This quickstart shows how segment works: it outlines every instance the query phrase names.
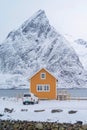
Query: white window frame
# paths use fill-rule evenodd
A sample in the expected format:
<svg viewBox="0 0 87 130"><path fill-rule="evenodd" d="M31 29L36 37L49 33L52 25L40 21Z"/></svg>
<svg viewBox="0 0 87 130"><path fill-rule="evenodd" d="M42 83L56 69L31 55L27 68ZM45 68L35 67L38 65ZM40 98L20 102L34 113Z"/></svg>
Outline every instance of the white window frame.
<svg viewBox="0 0 87 130"><path fill-rule="evenodd" d="M50 84L37 84L36 88L37 92L50 92ZM42 87L42 90L38 89L41 86ZM48 87L45 89L45 86ZM47 89L48 88L48 89Z"/></svg>
<svg viewBox="0 0 87 130"><path fill-rule="evenodd" d="M37 87L37 91L39 92L43 92L43 88L42 84L38 84ZM42 89L40 89L41 86Z"/></svg>
<svg viewBox="0 0 87 130"><path fill-rule="evenodd" d="M50 85L48 84L44 84L43 87L43 91L46 92L50 92ZM45 88L46 86L46 90Z"/></svg>
<svg viewBox="0 0 87 130"><path fill-rule="evenodd" d="M40 75L41 79L45 79L46 79L46 73L41 73ZM44 78L42 76L42 74L44 74Z"/></svg>

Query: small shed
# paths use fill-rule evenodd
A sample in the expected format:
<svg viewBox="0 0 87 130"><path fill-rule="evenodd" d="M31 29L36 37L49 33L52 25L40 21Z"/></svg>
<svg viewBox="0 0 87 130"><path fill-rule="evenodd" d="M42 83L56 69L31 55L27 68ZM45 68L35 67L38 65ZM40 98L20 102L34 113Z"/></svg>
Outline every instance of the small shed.
<svg viewBox="0 0 87 130"><path fill-rule="evenodd" d="M57 81L56 77L53 76L49 71L44 68L43 68L36 73L30 78L30 92L34 93L39 99L57 99L57 83L58 79Z"/></svg>
<svg viewBox="0 0 87 130"><path fill-rule="evenodd" d="M58 90L58 92L57 99L60 100L69 100L70 98L70 94L65 90Z"/></svg>

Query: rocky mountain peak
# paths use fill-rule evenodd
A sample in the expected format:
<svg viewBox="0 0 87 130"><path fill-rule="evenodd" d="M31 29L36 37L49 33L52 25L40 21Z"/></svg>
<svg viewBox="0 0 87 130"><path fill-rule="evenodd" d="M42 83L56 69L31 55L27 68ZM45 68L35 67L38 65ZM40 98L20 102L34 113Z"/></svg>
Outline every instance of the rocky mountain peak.
<svg viewBox="0 0 87 130"><path fill-rule="evenodd" d="M33 35L35 38L36 33L39 39L39 37L40 37L44 38L42 37L46 37L47 33L49 32L51 28L49 22L49 21L44 11L45 10L40 10L35 13L35 14L22 24L18 30L12 31L8 34L7 39L10 39L8 38L12 39L13 42L14 40L20 38L21 36L23 40L23 34L24 36L25 37L29 40Z"/></svg>
<svg viewBox="0 0 87 130"><path fill-rule="evenodd" d="M44 11L43 10L39 10L39 11L35 13L32 17L23 24L21 28L22 28L23 35L24 34L25 34L31 31L31 32L35 32L33 33L37 32L37 30L38 28L40 32L38 33L42 33L42 30L44 32L49 23L49 21L46 16Z"/></svg>
<svg viewBox="0 0 87 130"><path fill-rule="evenodd" d="M38 17L42 17L47 18L45 12L45 11L40 9L40 10L37 11L31 18L33 19Z"/></svg>
<svg viewBox="0 0 87 130"><path fill-rule="evenodd" d="M30 18L21 25L17 30L13 31L8 34L7 38L0 48L0 72L2 73L9 74L7 73L12 74L12 78L8 80L9 79L6 79L6 83L11 84L10 87L12 84L16 84L18 86L22 85L24 82L26 87L26 84L27 86L25 77L29 77L30 76L40 69L40 68L45 66L45 68L54 74L55 74L58 79L59 83L58 86L61 87L83 87L87 85L87 83L86 78L87 80L86 74L84 74L84 69L80 61L78 56L67 40L52 27L49 23L49 21L44 11L40 10L37 12ZM22 78L19 77L22 76ZM24 79L23 81L21 80Z"/></svg>
<svg viewBox="0 0 87 130"><path fill-rule="evenodd" d="M87 46L87 41L86 41L82 39L78 39L73 42L76 42L77 44L84 45L86 48Z"/></svg>

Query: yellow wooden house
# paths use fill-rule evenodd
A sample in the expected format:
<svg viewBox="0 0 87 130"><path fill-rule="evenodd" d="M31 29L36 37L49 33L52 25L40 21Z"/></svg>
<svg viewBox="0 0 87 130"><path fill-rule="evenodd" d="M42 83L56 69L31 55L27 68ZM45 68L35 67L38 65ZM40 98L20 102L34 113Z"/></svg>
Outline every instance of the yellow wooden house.
<svg viewBox="0 0 87 130"><path fill-rule="evenodd" d="M39 99L57 99L57 81L58 81L50 72L43 68L36 73L30 78L30 92L35 94Z"/></svg>

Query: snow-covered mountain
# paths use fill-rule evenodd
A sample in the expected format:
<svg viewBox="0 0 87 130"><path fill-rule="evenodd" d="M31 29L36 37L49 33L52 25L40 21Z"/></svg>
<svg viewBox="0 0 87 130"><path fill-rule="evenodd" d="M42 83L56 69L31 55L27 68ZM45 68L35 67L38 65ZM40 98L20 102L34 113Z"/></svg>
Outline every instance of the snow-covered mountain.
<svg viewBox="0 0 87 130"><path fill-rule="evenodd" d="M73 38L73 36L69 35L64 35L66 39L70 42L71 45L75 50L77 54L78 55L81 62L85 70L87 70L87 41L84 40L80 38L78 39Z"/></svg>
<svg viewBox="0 0 87 130"><path fill-rule="evenodd" d="M30 19L24 22L22 26L17 30L10 32L5 40L0 46L0 71L2 80L0 82L0 86L2 86L19 87L17 88L24 86L24 87L28 86L28 78L37 71L41 68L45 68L44 67L54 74L58 79L59 83L58 84L59 87L87 87L87 72L85 72L83 67L76 53L67 40L52 27L49 23L49 21L44 11L40 10L34 14ZM4 75L6 77L3 82ZM11 76L6 76L6 75L10 75Z"/></svg>
<svg viewBox="0 0 87 130"><path fill-rule="evenodd" d="M82 39L78 39L76 40L75 41L75 42L81 45L84 45L87 49L87 41L86 41Z"/></svg>
<svg viewBox="0 0 87 130"><path fill-rule="evenodd" d="M81 61L82 61L84 67L87 71L87 41L86 41L82 39L78 39L74 41L74 45L75 43L77 47L75 48L77 48L77 52Z"/></svg>

